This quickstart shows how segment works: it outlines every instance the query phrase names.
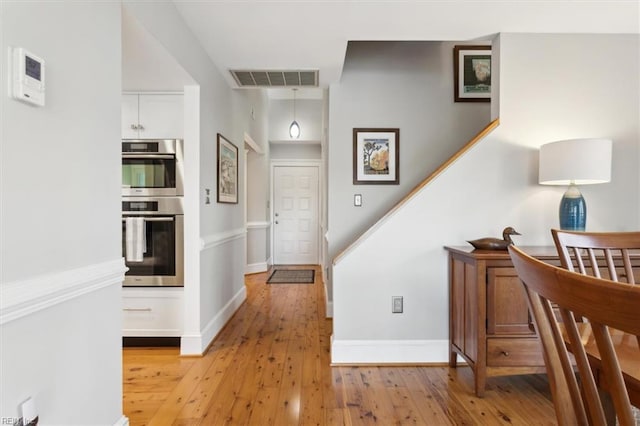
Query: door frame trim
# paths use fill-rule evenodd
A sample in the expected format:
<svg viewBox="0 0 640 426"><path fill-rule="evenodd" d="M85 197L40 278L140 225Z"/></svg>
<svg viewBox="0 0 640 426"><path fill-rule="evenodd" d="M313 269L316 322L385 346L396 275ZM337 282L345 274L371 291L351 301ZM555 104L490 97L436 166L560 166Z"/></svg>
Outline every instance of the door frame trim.
<svg viewBox="0 0 640 426"><path fill-rule="evenodd" d="M318 221L316 230L317 234L316 260L319 265L321 261L321 226L323 219L321 215L323 210L322 188L323 177L322 170L322 161L319 159L289 159L285 160L275 159L270 161L270 191L268 212L270 224L270 250L272 262L275 262L274 239L275 230L273 212L275 188L275 183L274 176L276 167L313 167L317 168L318 174L318 184L317 193L318 197L317 208L317 215Z"/></svg>

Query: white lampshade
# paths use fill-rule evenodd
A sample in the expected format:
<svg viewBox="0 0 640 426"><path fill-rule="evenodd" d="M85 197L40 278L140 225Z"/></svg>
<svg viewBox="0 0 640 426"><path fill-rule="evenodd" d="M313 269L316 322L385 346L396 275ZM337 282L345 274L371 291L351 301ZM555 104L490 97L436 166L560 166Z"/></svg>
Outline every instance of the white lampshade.
<svg viewBox="0 0 640 426"><path fill-rule="evenodd" d="M568 185L572 183L578 185L602 183L611 181L612 141L608 139L590 138L592 139L578 139L564 140L545 144L540 147L539 162L539 183L550 185Z"/></svg>

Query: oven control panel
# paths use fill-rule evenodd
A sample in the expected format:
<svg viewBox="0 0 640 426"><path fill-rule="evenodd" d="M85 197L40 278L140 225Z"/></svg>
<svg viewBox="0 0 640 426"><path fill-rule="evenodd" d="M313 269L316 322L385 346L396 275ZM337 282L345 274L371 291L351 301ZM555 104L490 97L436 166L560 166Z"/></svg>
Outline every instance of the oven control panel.
<svg viewBox="0 0 640 426"><path fill-rule="evenodd" d="M122 197L122 211L123 215L184 215L183 201L183 197Z"/></svg>

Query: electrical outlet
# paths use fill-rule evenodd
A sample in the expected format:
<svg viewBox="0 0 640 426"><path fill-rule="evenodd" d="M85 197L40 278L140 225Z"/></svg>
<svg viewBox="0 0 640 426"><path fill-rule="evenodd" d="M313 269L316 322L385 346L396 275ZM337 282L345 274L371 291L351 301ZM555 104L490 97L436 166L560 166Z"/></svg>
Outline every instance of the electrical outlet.
<svg viewBox="0 0 640 426"><path fill-rule="evenodd" d="M403 297L401 296L392 296L392 313L403 313Z"/></svg>

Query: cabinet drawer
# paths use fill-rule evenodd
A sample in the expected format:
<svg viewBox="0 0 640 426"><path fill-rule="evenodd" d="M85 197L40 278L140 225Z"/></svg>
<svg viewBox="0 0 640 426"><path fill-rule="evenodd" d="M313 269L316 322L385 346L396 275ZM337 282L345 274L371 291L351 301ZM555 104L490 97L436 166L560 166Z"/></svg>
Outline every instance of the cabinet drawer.
<svg viewBox="0 0 640 426"><path fill-rule="evenodd" d="M541 344L537 338L489 338L487 344L487 366L544 366L544 362Z"/></svg>
<svg viewBox="0 0 640 426"><path fill-rule="evenodd" d="M152 290L147 292L143 290L123 291L123 337L146 337L150 336L169 337L179 337L182 332L183 300L181 291L171 291L174 289L166 289L170 291Z"/></svg>

